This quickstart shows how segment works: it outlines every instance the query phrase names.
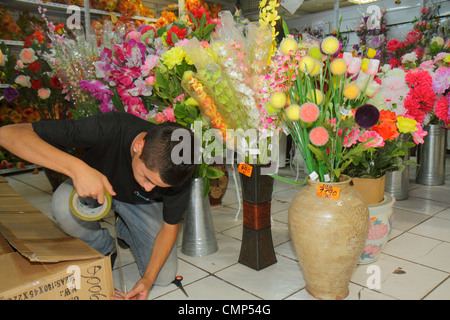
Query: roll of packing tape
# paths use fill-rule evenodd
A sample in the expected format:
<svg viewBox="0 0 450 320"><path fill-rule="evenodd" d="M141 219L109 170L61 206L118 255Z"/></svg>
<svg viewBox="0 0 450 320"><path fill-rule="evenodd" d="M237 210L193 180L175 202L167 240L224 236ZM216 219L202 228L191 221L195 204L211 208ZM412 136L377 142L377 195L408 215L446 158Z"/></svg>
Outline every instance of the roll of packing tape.
<svg viewBox="0 0 450 320"><path fill-rule="evenodd" d="M106 216L110 210L112 201L111 195L105 190L105 200L103 204L99 205L95 199L91 198L83 198L79 196L75 188L74 188L70 196L69 203L70 208L73 214L79 218L83 220L90 221L94 221L99 220Z"/></svg>

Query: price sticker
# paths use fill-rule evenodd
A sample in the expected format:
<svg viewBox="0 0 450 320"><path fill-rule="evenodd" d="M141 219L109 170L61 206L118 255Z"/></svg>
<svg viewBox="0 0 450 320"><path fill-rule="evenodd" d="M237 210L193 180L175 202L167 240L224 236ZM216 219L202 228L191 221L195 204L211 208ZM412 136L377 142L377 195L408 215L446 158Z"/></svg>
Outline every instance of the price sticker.
<svg viewBox="0 0 450 320"><path fill-rule="evenodd" d="M240 163L238 167L238 172L246 176L251 177L253 167L245 163Z"/></svg>
<svg viewBox="0 0 450 320"><path fill-rule="evenodd" d="M335 200L339 200L340 190L340 188L331 186L326 184L319 184L318 187L317 192L317 196L323 197L326 198L330 198Z"/></svg>

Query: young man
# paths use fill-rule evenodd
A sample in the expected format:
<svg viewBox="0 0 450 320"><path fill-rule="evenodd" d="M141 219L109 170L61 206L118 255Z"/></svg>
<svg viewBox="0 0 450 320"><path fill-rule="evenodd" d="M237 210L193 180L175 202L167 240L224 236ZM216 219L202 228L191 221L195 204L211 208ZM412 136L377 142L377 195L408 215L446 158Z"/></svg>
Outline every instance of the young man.
<svg viewBox="0 0 450 320"><path fill-rule="evenodd" d="M19 157L32 163L63 173L69 177L53 194L51 208L54 220L68 234L81 239L103 254L108 255L116 251L114 240L106 229L101 229L99 221L84 221L72 214L69 207L69 196L75 186L79 197L91 197L103 204L105 190L113 196L112 208L118 215L116 226L117 235L130 246L142 277L128 294L116 291L121 298L146 299L153 284L167 285L174 280L177 270L177 255L175 243L178 231L178 224L187 205L194 163L175 165L171 158L172 149L183 140L171 141L174 130L183 129L189 132L187 146L193 147L193 134L179 124L169 122L156 125L128 113L120 112L110 112L76 120L42 121L29 124L8 125L0 128L0 145ZM85 149L81 159L62 151L73 147Z"/></svg>

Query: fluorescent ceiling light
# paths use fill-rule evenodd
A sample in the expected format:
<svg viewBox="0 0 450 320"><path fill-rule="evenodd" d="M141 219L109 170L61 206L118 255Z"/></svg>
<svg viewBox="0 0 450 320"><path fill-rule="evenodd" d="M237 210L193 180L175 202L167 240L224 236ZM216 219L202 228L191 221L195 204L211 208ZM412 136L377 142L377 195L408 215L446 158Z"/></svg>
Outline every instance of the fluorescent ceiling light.
<svg viewBox="0 0 450 320"><path fill-rule="evenodd" d="M356 4L365 4L377 1L379 0L346 0L349 2Z"/></svg>

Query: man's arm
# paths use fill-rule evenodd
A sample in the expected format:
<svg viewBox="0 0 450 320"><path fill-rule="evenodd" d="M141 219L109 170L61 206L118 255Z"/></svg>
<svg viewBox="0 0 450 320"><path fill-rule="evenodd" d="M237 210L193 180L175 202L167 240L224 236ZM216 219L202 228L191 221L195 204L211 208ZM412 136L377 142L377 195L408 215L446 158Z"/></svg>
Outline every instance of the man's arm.
<svg viewBox="0 0 450 320"><path fill-rule="evenodd" d="M146 300L150 290L159 272L166 261L175 243L178 233L178 224L172 225L164 222L162 227L156 238L151 256L147 268L143 277L137 282L132 290L126 294L115 291L123 298L129 299ZM117 299L116 297L112 297L112 299Z"/></svg>
<svg viewBox="0 0 450 320"><path fill-rule="evenodd" d="M103 203L104 196L103 195L105 188L110 194L115 195L114 190L105 176L79 159L54 147L43 140L35 133L31 124L28 123L24 124L17 124L0 127L0 145L18 157L34 164L39 165L64 174L72 178L75 187L78 193L82 197L92 197L98 200L99 203Z"/></svg>

